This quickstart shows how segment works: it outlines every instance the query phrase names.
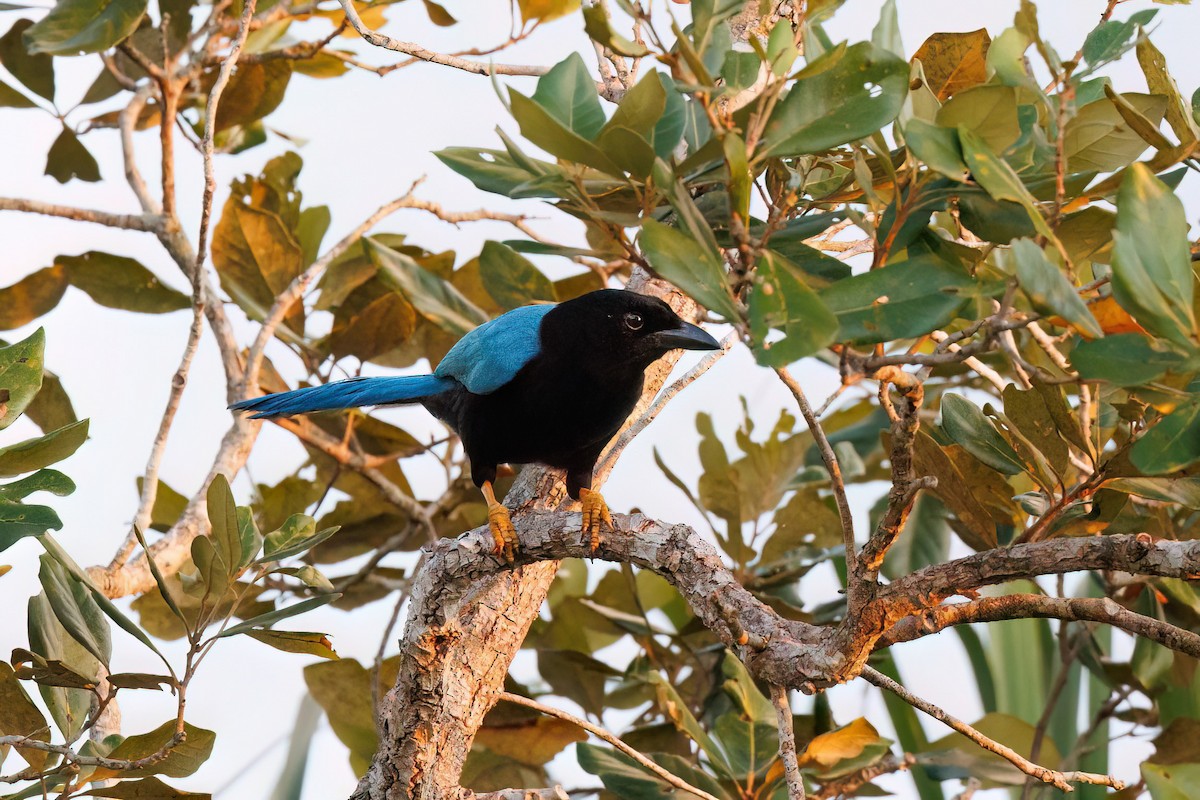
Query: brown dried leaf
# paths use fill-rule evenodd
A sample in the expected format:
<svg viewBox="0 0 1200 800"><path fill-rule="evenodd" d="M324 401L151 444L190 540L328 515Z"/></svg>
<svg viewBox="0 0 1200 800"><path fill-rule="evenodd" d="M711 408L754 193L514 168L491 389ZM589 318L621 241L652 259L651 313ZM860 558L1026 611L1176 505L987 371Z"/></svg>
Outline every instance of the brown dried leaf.
<svg viewBox="0 0 1200 800"><path fill-rule="evenodd" d="M927 85L936 95L938 100L943 102L958 91L983 83L987 80L986 57L991 40L985 28L969 32L935 33L924 42L912 58L920 61L924 69Z"/></svg>

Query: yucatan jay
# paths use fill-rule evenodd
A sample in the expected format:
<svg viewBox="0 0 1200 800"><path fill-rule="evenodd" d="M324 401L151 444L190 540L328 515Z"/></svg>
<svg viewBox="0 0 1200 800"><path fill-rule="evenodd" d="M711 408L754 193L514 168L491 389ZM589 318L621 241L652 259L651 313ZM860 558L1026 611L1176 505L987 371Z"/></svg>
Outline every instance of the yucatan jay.
<svg viewBox="0 0 1200 800"><path fill-rule="evenodd" d="M370 405L420 403L457 432L470 461L472 478L487 500L489 524L498 554L512 562L517 540L507 509L498 502L492 489L499 464L538 463L565 470L568 494L582 504L584 534L596 549L602 524L612 529L612 517L602 496L591 489L593 469L600 453L632 411L642 391L644 370L654 361L673 349L712 350L720 344L700 328L682 320L662 300L622 290L598 290L556 305L533 305L512 310L469 332L446 354L432 375L393 377L362 377L245 400L231 405L233 409L254 411L256 419Z"/></svg>

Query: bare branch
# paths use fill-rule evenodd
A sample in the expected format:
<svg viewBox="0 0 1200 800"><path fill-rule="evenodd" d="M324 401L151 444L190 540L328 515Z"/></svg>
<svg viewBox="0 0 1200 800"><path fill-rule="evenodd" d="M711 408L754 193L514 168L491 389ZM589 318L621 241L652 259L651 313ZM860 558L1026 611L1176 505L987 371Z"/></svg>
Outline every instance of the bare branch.
<svg viewBox="0 0 1200 800"><path fill-rule="evenodd" d="M846 495L844 482L837 459L832 447L799 382L784 368L777 368L776 373L794 396L816 444L823 461L829 474L842 528L847 565L851 575L857 572L856 548L852 514ZM854 608L856 595L860 594L852 581L849 591L850 605Z"/></svg>
<svg viewBox="0 0 1200 800"><path fill-rule="evenodd" d="M878 641L878 647L885 647L923 637L955 625L1025 618L1049 618L1067 621L1087 621L1107 624L1153 641L1173 650L1200 658L1200 635L1153 618L1130 611L1109 598L1063 598L1029 594L1015 594L981 598L975 601L934 607L902 620Z"/></svg>
<svg viewBox="0 0 1200 800"><path fill-rule="evenodd" d="M1002 392L1006 387L1008 383L1000 374L973 356L968 356L962 361L965 365L973 369L982 377L989 381L997 390ZM952 353L960 353L962 349L957 343L950 341L948 334L940 330L931 332L930 337L940 344L944 345L946 349Z"/></svg>
<svg viewBox="0 0 1200 800"><path fill-rule="evenodd" d="M31 213L99 224L109 227L146 232L157 232L163 224L163 218L157 214L146 213L138 215L132 214L114 214L109 212L59 205L24 199L0 197L0 210L7 210Z"/></svg>
<svg viewBox="0 0 1200 800"><path fill-rule="evenodd" d="M507 75L540 76L548 71L548 67L518 65L488 64L446 54L431 51L415 43L398 40L369 28L360 17L351 0L339 0L346 16L352 26L359 35L369 43L375 46L409 55L426 62L438 64L455 68L479 75Z"/></svg>
<svg viewBox="0 0 1200 800"><path fill-rule="evenodd" d="M824 784L813 795L813 800L828 800L839 797L850 797L857 790L870 781L882 775L909 770L916 762L916 757L907 753L900 755L888 753L879 761Z"/></svg>
<svg viewBox="0 0 1200 800"><path fill-rule="evenodd" d="M539 712L571 723L613 746L676 788L707 800L717 800L714 796L690 784L666 770L640 752L629 746L612 733L592 723L561 710L548 706L526 697L508 692L501 692L499 699L529 708Z"/></svg>
<svg viewBox="0 0 1200 800"><path fill-rule="evenodd" d="M981 747L1002 757L1026 775L1050 784L1065 792L1073 792L1072 783L1079 783L1108 786L1117 790L1124 788L1124 783L1115 777L1085 772L1060 772L1043 767L1028 760L1010 748L989 738L968 724L949 714L937 706L915 695L887 676L868 666L863 668L861 677L881 688L888 690L909 704L942 722L947 726L970 739Z"/></svg>
<svg viewBox="0 0 1200 800"><path fill-rule="evenodd" d="M786 688L771 683L770 688L771 699L776 711L779 736L779 753L784 766L790 800L807 800L804 781L799 769L793 723L793 715Z"/></svg>

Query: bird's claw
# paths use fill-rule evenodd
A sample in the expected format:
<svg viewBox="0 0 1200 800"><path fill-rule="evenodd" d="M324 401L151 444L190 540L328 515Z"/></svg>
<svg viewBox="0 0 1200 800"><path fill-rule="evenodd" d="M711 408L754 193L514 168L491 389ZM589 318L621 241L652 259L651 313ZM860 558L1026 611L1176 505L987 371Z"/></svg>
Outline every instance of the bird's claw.
<svg viewBox="0 0 1200 800"><path fill-rule="evenodd" d="M600 543L602 526L614 531L615 528L611 514L602 496L597 492L585 489L580 491L580 499L582 507L582 528L584 536L588 539L592 554L596 551Z"/></svg>
<svg viewBox="0 0 1200 800"><path fill-rule="evenodd" d="M489 527L495 541L494 554L503 556L508 564L513 564L518 543L516 531L507 508L498 504L488 508L488 519Z"/></svg>

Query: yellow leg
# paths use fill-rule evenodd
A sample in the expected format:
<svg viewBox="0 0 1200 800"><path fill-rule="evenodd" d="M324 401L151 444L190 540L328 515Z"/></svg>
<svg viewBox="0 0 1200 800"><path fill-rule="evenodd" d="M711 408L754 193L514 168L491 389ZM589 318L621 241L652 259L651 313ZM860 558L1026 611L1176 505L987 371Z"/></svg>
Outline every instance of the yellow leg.
<svg viewBox="0 0 1200 800"><path fill-rule="evenodd" d="M606 503L600 493L587 489L580 489L580 499L582 507L583 527L583 534L589 538L591 551L595 552L599 544L602 524L610 530L615 530L611 515Z"/></svg>
<svg viewBox="0 0 1200 800"><path fill-rule="evenodd" d="M495 541L495 554L504 556L509 565L513 563L518 542L516 532L507 508L498 502L495 496L492 484L489 480L483 483L481 490L487 502L489 527Z"/></svg>

